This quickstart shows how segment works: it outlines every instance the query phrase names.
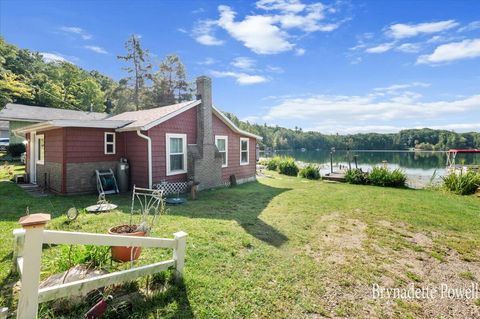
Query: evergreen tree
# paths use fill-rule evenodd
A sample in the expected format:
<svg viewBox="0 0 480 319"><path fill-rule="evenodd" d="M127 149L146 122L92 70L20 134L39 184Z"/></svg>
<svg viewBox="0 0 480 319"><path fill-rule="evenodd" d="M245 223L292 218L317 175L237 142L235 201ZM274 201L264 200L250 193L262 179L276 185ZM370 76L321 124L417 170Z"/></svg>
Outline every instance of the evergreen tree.
<svg viewBox="0 0 480 319"><path fill-rule="evenodd" d="M155 107L179 103L183 101L191 100L192 96L192 91L186 79L186 73L185 68L179 57L176 55L169 55L159 64L159 71L154 74L153 81L153 85L149 94L149 107Z"/></svg>
<svg viewBox="0 0 480 319"><path fill-rule="evenodd" d="M136 110L140 110L141 99L144 92L146 79L151 81L152 77L150 73L151 65L149 62L149 57L148 52L141 47L140 39L137 35L133 35L126 41L125 46L127 53L125 56L118 56L116 57L131 64L123 69L130 74L127 78L126 76L127 81L133 83L133 101Z"/></svg>

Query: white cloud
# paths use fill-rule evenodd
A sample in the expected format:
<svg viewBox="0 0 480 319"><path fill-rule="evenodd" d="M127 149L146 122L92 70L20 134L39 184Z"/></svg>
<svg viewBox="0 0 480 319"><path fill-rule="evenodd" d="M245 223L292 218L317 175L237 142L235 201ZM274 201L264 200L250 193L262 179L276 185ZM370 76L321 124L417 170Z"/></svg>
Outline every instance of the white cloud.
<svg viewBox="0 0 480 319"><path fill-rule="evenodd" d="M386 32L387 35L396 39L400 39L404 38L413 37L422 34L428 34L440 32L454 28L460 25L454 20L446 20L444 21L434 22L414 24L394 24L389 26Z"/></svg>
<svg viewBox="0 0 480 319"><path fill-rule="evenodd" d="M434 52L428 55L421 55L417 60L417 64L433 64L454 61L454 60L467 59L471 58L480 57L480 38L476 39L470 39L464 40L460 42L455 42L441 45L436 48Z"/></svg>
<svg viewBox="0 0 480 319"><path fill-rule="evenodd" d="M475 30L480 29L480 21L473 21L467 25L458 29L458 32L467 32Z"/></svg>
<svg viewBox="0 0 480 319"><path fill-rule="evenodd" d="M63 26L59 28L61 29L60 30L67 33L74 34L79 36L84 40L88 40L92 38L93 36L81 28L80 27L72 26Z"/></svg>
<svg viewBox="0 0 480 319"><path fill-rule="evenodd" d="M198 64L203 65L211 65L216 63L217 61L214 59L210 57L205 58L203 61L198 62Z"/></svg>
<svg viewBox="0 0 480 319"><path fill-rule="evenodd" d="M400 127L392 125L364 125L360 126L344 125L339 125L330 121L324 122L316 123L314 127L305 128L304 131L316 131L324 133L333 134L338 133L345 134L368 133L394 133L407 128L405 127Z"/></svg>
<svg viewBox="0 0 480 319"><path fill-rule="evenodd" d="M268 65L266 66L266 70L267 72L276 73L283 73L284 71L284 69L280 67Z"/></svg>
<svg viewBox="0 0 480 319"><path fill-rule="evenodd" d="M291 33L296 29L307 33L314 32L330 32L339 27L342 22L323 22L326 18L326 14L332 14L336 12L335 8L328 7L319 2L308 4L304 4L299 0L260 0L256 2L256 7L267 12L263 14L259 13L251 14L246 16L242 19L237 19L237 14L230 6L222 5L218 6L219 16L218 20L208 20L200 21L193 30L197 41L203 44L210 45L218 45L224 42L215 38L213 32L218 27L224 29L231 37L240 42L246 47L258 54L277 54L283 52L294 50L296 45L293 41L299 37Z"/></svg>
<svg viewBox="0 0 480 319"><path fill-rule="evenodd" d="M403 119L403 120L427 117L433 117L443 114L458 113L477 108L480 103L480 95L475 95L463 99L451 101L423 102L419 101L417 97L408 98L408 94L399 95L404 98L399 100L397 95L396 97L383 98L368 94L363 96L339 96L319 95L306 98L296 98L283 100L277 105L271 108L264 118L269 120L276 119L314 119L349 120L353 123L360 121L370 120L381 121L398 120Z"/></svg>
<svg viewBox="0 0 480 319"><path fill-rule="evenodd" d="M377 54L386 52L392 49L394 44L392 43L384 43L377 46L368 48L365 51L365 52L370 53Z"/></svg>
<svg viewBox="0 0 480 319"><path fill-rule="evenodd" d="M245 122L255 123L259 120L261 119L257 116L248 116L241 119L241 120Z"/></svg>
<svg viewBox="0 0 480 319"><path fill-rule="evenodd" d="M205 9L200 7L201 8L196 9L191 11L192 14L199 14L205 12Z"/></svg>
<svg viewBox="0 0 480 319"><path fill-rule="evenodd" d="M240 72L220 71L211 71L212 76L217 77L230 77L235 78L237 83L241 85L248 85L257 84L265 82L269 81L268 80L267 78L259 75L251 75L244 73Z"/></svg>
<svg viewBox="0 0 480 319"><path fill-rule="evenodd" d="M255 64L255 60L252 59L247 57L236 57L231 63L231 65L237 68L242 69L248 70L252 69Z"/></svg>
<svg viewBox="0 0 480 319"><path fill-rule="evenodd" d="M442 127L450 129L466 130L480 127L480 119L477 112L480 104L480 94L463 97L458 97L451 100L434 100L425 101L420 93L409 91L413 88L425 88L431 84L420 82L412 83L398 84L374 89L370 92L363 95L311 95L275 97L264 99L273 101L273 105L263 114L257 114L259 124L263 122L288 125L298 125L311 130L348 133L363 132L393 132L405 127ZM456 118L465 118L471 121L453 125ZM445 123L445 119L453 119Z"/></svg>
<svg viewBox="0 0 480 319"><path fill-rule="evenodd" d="M306 50L302 48L299 48L295 49L295 55L298 56L303 56L306 52Z"/></svg>
<svg viewBox="0 0 480 319"><path fill-rule="evenodd" d="M461 131L465 132L470 131L480 131L480 123L476 122L478 123L460 123L441 125L435 125L430 127L430 128L435 129L441 129L457 131Z"/></svg>
<svg viewBox="0 0 480 319"><path fill-rule="evenodd" d="M480 124L476 123L460 123L441 125L428 125L428 122L424 125L418 125L414 126L410 125L406 126L394 125L364 125L360 126L352 125L339 125L329 121L327 122L314 123L316 125L304 129L304 131L320 131L320 132L333 134L338 133L344 134L367 133L395 133L405 129L421 129L427 127L432 129L447 130L461 132L480 131ZM258 119L251 117L250 122L258 122Z"/></svg>
<svg viewBox="0 0 480 319"><path fill-rule="evenodd" d="M271 16L255 15L246 17L243 21L237 22L235 20L236 13L228 6L219 6L220 16L218 23L223 28L234 38L242 43L254 52L260 54L273 54L291 50L295 46L288 41L288 34L274 24L274 18Z"/></svg>
<svg viewBox="0 0 480 319"><path fill-rule="evenodd" d="M305 9L306 5L302 4L300 1L296 0L261 0L256 2L256 6L261 9L269 11L270 10L278 10L288 12L297 13L302 11Z"/></svg>
<svg viewBox="0 0 480 319"><path fill-rule="evenodd" d="M380 92L388 92L390 93L405 89L417 87L421 87L426 88L424 87L428 87L431 85L429 83L419 82L411 82L413 83L403 84L394 84L387 87L384 87L374 88L373 91Z"/></svg>
<svg viewBox="0 0 480 319"><path fill-rule="evenodd" d="M422 48L422 47L420 43L404 43L395 48L397 49L396 50L406 53L418 53Z"/></svg>
<svg viewBox="0 0 480 319"><path fill-rule="evenodd" d="M85 45L84 48L94 52L96 53L103 54L108 54L108 52L103 48L98 46L90 45Z"/></svg>
<svg viewBox="0 0 480 319"><path fill-rule="evenodd" d="M204 34L206 35L201 35L196 38L197 42L198 42L204 45L214 46L221 45L224 43L222 40L217 39L214 37L210 35Z"/></svg>
<svg viewBox="0 0 480 319"><path fill-rule="evenodd" d="M63 55L57 53L41 52L40 52L45 62L49 63L56 62L67 62L71 63L70 61L66 59Z"/></svg>
<svg viewBox="0 0 480 319"><path fill-rule="evenodd" d="M203 45L212 46L217 46L221 45L225 42L216 38L213 33L214 32L214 28L218 25L217 21L211 20L200 20L197 24L193 30L193 35L196 41Z"/></svg>

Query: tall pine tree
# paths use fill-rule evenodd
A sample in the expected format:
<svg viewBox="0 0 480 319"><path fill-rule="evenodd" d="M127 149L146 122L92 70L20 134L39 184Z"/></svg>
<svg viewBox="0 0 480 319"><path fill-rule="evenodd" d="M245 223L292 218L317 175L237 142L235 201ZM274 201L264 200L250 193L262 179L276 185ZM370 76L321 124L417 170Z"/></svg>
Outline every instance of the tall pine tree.
<svg viewBox="0 0 480 319"><path fill-rule="evenodd" d="M125 56L118 56L116 57L131 64L124 68L130 75L126 78L128 82L133 84L133 101L136 110L140 110L141 99L145 89L145 81L153 79L150 72L151 68L151 64L149 62L149 57L148 52L141 47L140 39L137 35L133 35L126 41L125 46L127 53Z"/></svg>

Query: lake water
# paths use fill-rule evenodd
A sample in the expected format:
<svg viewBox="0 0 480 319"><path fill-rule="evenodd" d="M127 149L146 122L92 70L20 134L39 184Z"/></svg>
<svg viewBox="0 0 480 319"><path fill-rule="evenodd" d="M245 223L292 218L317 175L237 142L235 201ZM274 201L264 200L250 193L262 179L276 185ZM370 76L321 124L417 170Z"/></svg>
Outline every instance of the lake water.
<svg viewBox="0 0 480 319"><path fill-rule="evenodd" d="M445 175L447 154L444 152L430 152L426 151L422 152L408 151L351 151L351 166L355 167L353 156L356 155L357 159L358 167L368 171L373 166L386 164L388 168L394 169L398 168L404 170L409 177L409 181L412 186L423 186L430 178L434 174L438 177ZM296 160L309 163L319 164L322 175L330 171L330 151L321 151L277 151L276 154L293 156ZM480 165L480 154L457 154L456 163L464 163L468 165ZM338 170L342 166L348 166L348 155L347 151L336 151L333 155L334 170ZM417 183L420 185L412 185ZM261 157L264 154L260 153Z"/></svg>

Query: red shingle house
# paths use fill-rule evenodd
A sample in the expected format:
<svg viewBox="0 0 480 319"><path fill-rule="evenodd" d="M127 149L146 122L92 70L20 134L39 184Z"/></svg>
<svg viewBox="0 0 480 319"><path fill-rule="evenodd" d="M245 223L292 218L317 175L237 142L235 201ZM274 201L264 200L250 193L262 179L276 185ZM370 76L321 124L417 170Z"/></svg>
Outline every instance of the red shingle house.
<svg viewBox="0 0 480 319"><path fill-rule="evenodd" d="M212 105L211 82L210 78L202 76L197 79L197 100L152 109L129 112L101 119L54 119L15 129L15 134L23 136L27 139L27 157L26 168L30 181L57 193L66 194L95 192L96 188L95 170L111 169L115 171L118 161L123 158L128 160L130 168L130 185L152 188L163 182L177 183L186 187L189 180L199 181L199 188L204 189L228 185L233 175L238 183L254 180L256 167L256 141L262 137L241 130L216 108Z"/></svg>

